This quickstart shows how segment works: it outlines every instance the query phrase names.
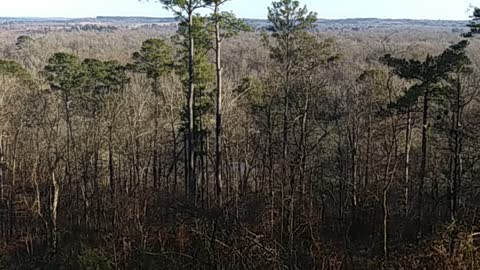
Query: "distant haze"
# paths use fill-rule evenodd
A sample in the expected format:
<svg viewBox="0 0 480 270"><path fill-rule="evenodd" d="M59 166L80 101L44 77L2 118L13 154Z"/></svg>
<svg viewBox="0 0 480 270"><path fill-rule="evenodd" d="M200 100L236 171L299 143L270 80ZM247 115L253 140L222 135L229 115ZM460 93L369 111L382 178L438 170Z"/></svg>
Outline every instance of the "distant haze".
<svg viewBox="0 0 480 270"><path fill-rule="evenodd" d="M301 4L306 4L310 10L317 12L319 17L328 19L339 18L396 18L462 20L468 19L469 14L468 9L470 5L480 5L480 2L472 2L472 0L303 0ZM133 0L0 0L0 17L84 17L107 16L145 16L168 17L173 15L169 12L163 9L161 5L152 0L149 2ZM267 8L272 0L233 0L224 8L236 13L238 17L249 18L266 18Z"/></svg>

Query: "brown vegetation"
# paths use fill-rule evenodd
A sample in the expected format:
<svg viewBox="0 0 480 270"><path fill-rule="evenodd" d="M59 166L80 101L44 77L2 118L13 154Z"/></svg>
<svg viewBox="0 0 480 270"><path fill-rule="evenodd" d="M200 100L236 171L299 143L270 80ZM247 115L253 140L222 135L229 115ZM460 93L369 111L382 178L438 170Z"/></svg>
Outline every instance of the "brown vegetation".
<svg viewBox="0 0 480 270"><path fill-rule="evenodd" d="M178 34L151 30L124 30L107 33L81 32L53 32L20 39L4 33L0 46L0 94L0 205L1 269L371 269L480 269L479 225L480 118L478 41L472 39L466 54L471 62L448 72L447 77L406 107L395 106L419 80L404 78L384 57L424 60L440 54L462 39L455 33L422 31L325 33L319 32L286 36L248 32L223 39L215 28L212 41L218 54L205 44L196 42L196 54L189 59L181 26ZM186 113L187 90L194 82L194 116ZM191 26L205 25L206 21L192 19ZM220 112L223 125L215 126Z"/></svg>

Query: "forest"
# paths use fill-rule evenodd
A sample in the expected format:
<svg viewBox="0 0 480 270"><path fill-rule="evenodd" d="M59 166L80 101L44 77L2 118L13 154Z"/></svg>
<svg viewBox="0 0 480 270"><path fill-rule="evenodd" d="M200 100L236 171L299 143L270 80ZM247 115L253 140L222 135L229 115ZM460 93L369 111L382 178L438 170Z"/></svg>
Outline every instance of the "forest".
<svg viewBox="0 0 480 270"><path fill-rule="evenodd" d="M47 31L25 36L7 30L0 33L0 270L47 270L268 269L368 270L419 269L466 270L480 269L480 47L480 9L473 8L471 20L462 33L421 29L327 32L319 30L317 14L297 0L275 0L266 11L269 25L259 30L223 8L227 0L159 0L158 9L165 8L176 15L178 26L165 28L119 29L115 27L88 25L76 32Z"/></svg>

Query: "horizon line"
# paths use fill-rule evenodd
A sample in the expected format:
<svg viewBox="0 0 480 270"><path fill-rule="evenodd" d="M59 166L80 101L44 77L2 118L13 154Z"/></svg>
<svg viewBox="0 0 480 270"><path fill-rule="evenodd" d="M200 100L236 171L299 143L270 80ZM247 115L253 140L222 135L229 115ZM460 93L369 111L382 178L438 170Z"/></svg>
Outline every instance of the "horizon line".
<svg viewBox="0 0 480 270"><path fill-rule="evenodd" d="M148 16L138 15L140 16L130 15L127 16L123 15L97 15L95 16L74 17L48 16L0 16L0 19L47 19L64 20L87 19L97 19L103 17L107 17L128 18L135 18L158 19L176 19L176 16L167 16L163 17L159 16ZM387 17L383 18L379 17L344 17L340 18L318 18L317 21L320 20L375 20L403 20L426 21L471 21L467 19L439 19L417 18L411 18L403 17L397 18ZM267 21L269 19L264 17L262 18L244 17L239 19L250 20L263 20Z"/></svg>

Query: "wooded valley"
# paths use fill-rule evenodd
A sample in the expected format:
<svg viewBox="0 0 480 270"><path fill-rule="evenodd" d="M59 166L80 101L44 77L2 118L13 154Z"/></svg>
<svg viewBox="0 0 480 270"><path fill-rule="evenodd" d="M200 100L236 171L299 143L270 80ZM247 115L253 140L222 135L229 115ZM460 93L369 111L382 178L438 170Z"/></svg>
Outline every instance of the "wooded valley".
<svg viewBox="0 0 480 270"><path fill-rule="evenodd" d="M276 0L267 11L269 27L257 28L223 10L224 0L160 0L158 5L176 13L178 25L173 28L118 29L106 26L81 28L77 32L51 31L22 36L8 30L0 31L0 269L140 270L167 269L415 269L480 270L480 40L480 9L474 9L471 23L462 31L439 31L420 29L327 32L317 29L318 16L296 0ZM197 14L206 8L212 13L206 15Z"/></svg>

